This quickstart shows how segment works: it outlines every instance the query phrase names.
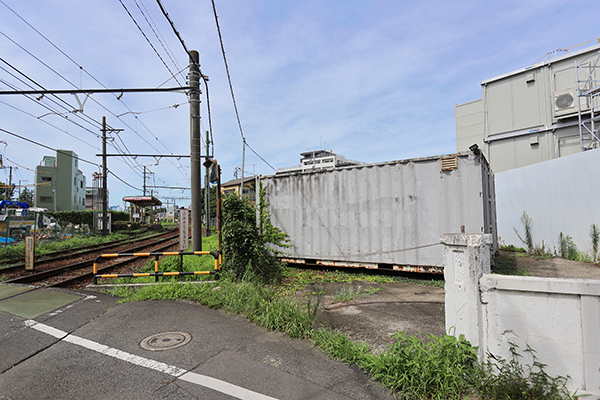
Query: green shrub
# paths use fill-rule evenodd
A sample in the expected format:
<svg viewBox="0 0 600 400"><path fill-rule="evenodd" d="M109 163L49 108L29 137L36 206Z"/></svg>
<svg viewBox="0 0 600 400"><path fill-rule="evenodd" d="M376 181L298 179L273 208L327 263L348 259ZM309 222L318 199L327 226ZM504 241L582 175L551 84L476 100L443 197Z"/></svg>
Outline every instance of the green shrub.
<svg viewBox="0 0 600 400"><path fill-rule="evenodd" d="M590 236L592 244L592 260L595 262L599 261L598 260L599 249L600 235L600 230L596 224L592 224L591 227L590 232Z"/></svg>
<svg viewBox="0 0 600 400"><path fill-rule="evenodd" d="M535 356L535 352L529 345L525 351L533 357L533 364L529 366L523 366L518 359L522 357L518 352L518 346L511 342L510 348L511 356L510 360L488 358L487 362L478 369L473 381L478 393L486 399L542 399L547 400L572 399L566 387L567 377L550 377L544 370L545 365L539 362Z"/></svg>
<svg viewBox="0 0 600 400"><path fill-rule="evenodd" d="M256 209L247 202L234 195L226 196L223 200L223 226L222 230L223 252L225 268L233 273L239 279L256 279L262 282L268 282L280 275L283 264L277 260L276 255L283 253L274 247L289 247L288 240L288 235L272 225L270 219L270 215L267 208L268 204L265 199L265 193L261 183L259 194L259 202Z"/></svg>
<svg viewBox="0 0 600 400"><path fill-rule="evenodd" d="M462 335L458 338L451 336L428 336L430 342L426 343L421 338L414 336L409 336L404 332L396 332L392 337L397 339L395 343L390 346L388 351L375 355L368 356L362 366L377 380L398 392L404 397L414 399L443 399L454 398L458 399L469 392L470 387L469 378L475 373L477 366L477 352Z"/></svg>
<svg viewBox="0 0 600 400"><path fill-rule="evenodd" d="M523 248L514 246L515 245L510 244L510 245L501 246L501 250L502 250L510 252L527 253L527 250Z"/></svg>

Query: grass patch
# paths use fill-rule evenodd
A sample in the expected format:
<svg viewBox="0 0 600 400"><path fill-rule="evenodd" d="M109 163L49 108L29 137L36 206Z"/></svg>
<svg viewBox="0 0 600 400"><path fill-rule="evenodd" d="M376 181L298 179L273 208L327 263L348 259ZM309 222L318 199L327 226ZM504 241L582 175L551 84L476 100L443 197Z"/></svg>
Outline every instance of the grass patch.
<svg viewBox="0 0 600 400"><path fill-rule="evenodd" d="M403 332L397 332L392 336L396 341L384 351L374 354L367 343L354 341L341 332L315 326L315 316L322 293L319 285L328 282L348 282L345 291L347 300L379 289L359 291L352 289L348 284L357 281L388 283L407 280L394 277L344 273L336 271L315 271L287 269L278 284L264 285L254 282L237 280L226 271L222 272L222 279L202 284L172 282L155 286L145 286L134 290L121 286L116 287L109 292L116 296L125 297L119 302L170 299L184 299L233 314L245 316L248 320L268 330L285 333L295 338L306 339L331 357L346 363L357 365L379 382L394 391L403 399L476 399L481 400L504 399L572 399L565 386L566 378L550 378L543 370L544 366L535 360L533 366L522 366L519 362L518 348L513 347L513 359L488 361L482 364L477 362L477 351L464 337L444 336L428 336L425 340L419 336L410 336ZM284 294L292 294L313 284L317 289L317 301L311 304L312 295L306 305L297 297ZM190 267L199 268L199 264L189 261Z"/></svg>
<svg viewBox="0 0 600 400"><path fill-rule="evenodd" d="M345 302L353 300L358 298L362 298L367 296L378 292L384 290L381 288L376 288L374 287L363 290L359 289L360 288L355 289L351 286L343 286L336 292L333 298L333 302Z"/></svg>
<svg viewBox="0 0 600 400"><path fill-rule="evenodd" d="M510 252L527 253L527 250L523 248L514 246L514 245L511 244L509 245L500 246L500 249L506 251Z"/></svg>
<svg viewBox="0 0 600 400"><path fill-rule="evenodd" d="M209 255L196 256L192 255L183 256L181 264L179 256L168 256L164 257L159 260L159 272L196 271L213 271L215 268L213 256ZM155 282L155 277L139 277L135 278L112 278L98 279L98 284L112 284L119 285L137 283L148 283ZM157 282L185 282L210 280L214 279L214 275L186 275L182 276L177 276L159 277ZM202 239L202 245L203 251L214 251L218 250L218 237L215 235L210 237ZM143 273L154 272L155 267L153 258L148 258L145 266L137 272Z"/></svg>
<svg viewBox="0 0 600 400"><path fill-rule="evenodd" d="M382 283L404 282L414 284L444 288L444 280L422 280L398 276L369 274L361 273L353 273L334 270L313 270L294 268L289 267L283 270L282 276L278 281L277 285L282 293L287 295L292 294L305 289L308 285L319 285L325 283L346 283L359 282Z"/></svg>
<svg viewBox="0 0 600 400"><path fill-rule="evenodd" d="M462 335L457 338L453 336L429 336L427 340L398 331L392 337L397 339L386 351L376 354L370 352L368 344L353 341L340 332L324 329L318 329L313 332L312 339L314 345L333 358L349 364L355 364L371 374L373 378L400 395L401 399L477 399L484 400L507 399L556 399L573 399L566 388L566 378L561 377L553 378L545 373L543 364L534 359L533 366L524 366L519 363L520 354L515 344L511 348L512 356L510 360L501 359L478 364L477 359L477 351ZM526 352L533 351L528 348Z"/></svg>
<svg viewBox="0 0 600 400"><path fill-rule="evenodd" d="M116 241L123 241L132 239L129 235L122 233L113 233L106 236L96 235L76 236L68 239L52 241L42 240L36 241L35 252L37 257L50 253L67 250L76 250L80 248ZM0 261L20 258L24 258L25 246L25 242L13 245L0 248ZM150 236L155 235L153 232L144 236Z"/></svg>
<svg viewBox="0 0 600 400"><path fill-rule="evenodd" d="M493 273L506 275L528 276L529 272L523 268L517 267L517 262L515 256L511 255L512 256L499 256L494 259L494 264L491 269Z"/></svg>

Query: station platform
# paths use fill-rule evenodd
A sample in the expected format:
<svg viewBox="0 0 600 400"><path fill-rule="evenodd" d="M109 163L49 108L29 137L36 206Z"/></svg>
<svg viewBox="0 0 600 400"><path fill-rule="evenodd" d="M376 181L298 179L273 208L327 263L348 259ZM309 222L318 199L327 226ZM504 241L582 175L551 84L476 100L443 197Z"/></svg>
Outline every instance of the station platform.
<svg viewBox="0 0 600 400"><path fill-rule="evenodd" d="M118 304L119 298L97 292L37 288L26 286L0 284L0 399L56 398L65 399L235 399L263 400L283 399L394 399L390 391L373 382L357 367L335 361L311 346L309 342L266 331L239 316L234 316L187 301L158 300Z"/></svg>

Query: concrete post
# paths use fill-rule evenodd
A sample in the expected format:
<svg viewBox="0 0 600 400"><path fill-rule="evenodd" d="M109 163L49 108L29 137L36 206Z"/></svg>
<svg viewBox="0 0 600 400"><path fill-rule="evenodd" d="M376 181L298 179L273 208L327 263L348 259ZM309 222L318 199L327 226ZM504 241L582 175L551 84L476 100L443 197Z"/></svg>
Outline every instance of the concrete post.
<svg viewBox="0 0 600 400"><path fill-rule="evenodd" d="M484 356L481 346L483 339L481 298L479 292L479 281L482 275L490 273L490 266L492 235L488 234L446 234L439 237L444 246L443 255L445 286L445 325L447 333L456 336L463 334L468 341L475 347L480 347L480 358Z"/></svg>

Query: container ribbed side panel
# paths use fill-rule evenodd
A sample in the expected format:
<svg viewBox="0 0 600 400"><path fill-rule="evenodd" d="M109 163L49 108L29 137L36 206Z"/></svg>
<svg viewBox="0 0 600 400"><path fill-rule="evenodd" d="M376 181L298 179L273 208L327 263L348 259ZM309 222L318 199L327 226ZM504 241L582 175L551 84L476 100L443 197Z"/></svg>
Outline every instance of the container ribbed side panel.
<svg viewBox="0 0 600 400"><path fill-rule="evenodd" d="M491 202L484 198L483 188L490 178L481 164L484 160L471 154L456 155L456 168L442 170L442 156L355 166L331 170L263 177L262 181L266 188L273 224L289 234L294 247L286 251L293 258L367 263L424 266L442 266L442 246L438 245L417 249L413 248L439 243L440 234L460 233L462 228L467 233L489 233L487 216L496 214L489 209Z"/></svg>

